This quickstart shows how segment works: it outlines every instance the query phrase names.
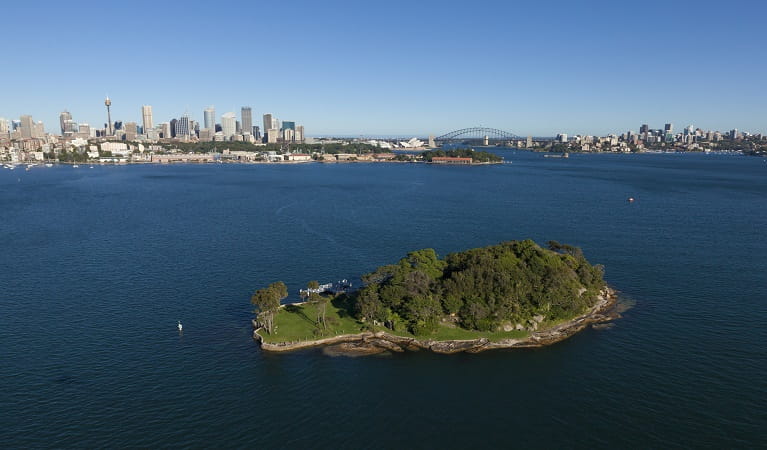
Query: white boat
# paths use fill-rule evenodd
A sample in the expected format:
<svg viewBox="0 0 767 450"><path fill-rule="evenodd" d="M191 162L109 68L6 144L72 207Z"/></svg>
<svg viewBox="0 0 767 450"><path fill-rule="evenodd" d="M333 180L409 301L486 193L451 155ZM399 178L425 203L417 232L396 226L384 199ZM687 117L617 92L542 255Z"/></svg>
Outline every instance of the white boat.
<svg viewBox="0 0 767 450"><path fill-rule="evenodd" d="M75 164L71 167L75 168L79 168L79 165Z"/></svg>
<svg viewBox="0 0 767 450"><path fill-rule="evenodd" d="M183 331L183 327L180 321L179 320L177 325L178 331Z"/></svg>
<svg viewBox="0 0 767 450"><path fill-rule="evenodd" d="M49 167L53 167L53 164L51 163L46 163L45 166L51 168Z"/></svg>

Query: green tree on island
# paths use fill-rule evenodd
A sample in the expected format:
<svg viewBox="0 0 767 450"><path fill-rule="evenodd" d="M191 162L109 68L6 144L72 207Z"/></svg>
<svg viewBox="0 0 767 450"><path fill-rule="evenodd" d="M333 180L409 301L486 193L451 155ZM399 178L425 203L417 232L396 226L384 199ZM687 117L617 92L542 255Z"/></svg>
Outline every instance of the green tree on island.
<svg viewBox="0 0 767 450"><path fill-rule="evenodd" d="M326 328L326 316L328 299L316 292L319 288L319 281L313 280L308 282L307 287L308 302L316 306L317 312L317 324L323 326L321 327Z"/></svg>
<svg viewBox="0 0 767 450"><path fill-rule="evenodd" d="M273 334L274 330L274 317L279 309L281 300L287 297L288 294L286 285L281 281L270 284L267 288L257 290L253 295L250 302L257 307L256 312L258 322L264 327L269 334Z"/></svg>

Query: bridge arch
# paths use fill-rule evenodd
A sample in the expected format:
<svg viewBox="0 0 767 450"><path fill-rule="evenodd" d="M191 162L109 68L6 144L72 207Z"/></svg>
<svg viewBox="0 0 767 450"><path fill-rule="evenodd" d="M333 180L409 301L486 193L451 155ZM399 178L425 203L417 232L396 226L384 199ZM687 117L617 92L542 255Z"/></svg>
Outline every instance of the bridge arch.
<svg viewBox="0 0 767 450"><path fill-rule="evenodd" d="M472 143L483 142L486 136L488 139L488 143L496 143L514 140L522 139L521 137L509 132L498 129L483 127L471 127L457 130L444 134L435 138L435 142L442 144L467 143Z"/></svg>

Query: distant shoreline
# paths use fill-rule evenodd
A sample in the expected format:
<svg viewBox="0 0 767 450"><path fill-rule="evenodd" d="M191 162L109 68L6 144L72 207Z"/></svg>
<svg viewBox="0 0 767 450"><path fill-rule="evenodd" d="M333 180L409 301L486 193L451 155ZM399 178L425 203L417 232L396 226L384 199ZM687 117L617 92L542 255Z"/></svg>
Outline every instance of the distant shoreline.
<svg viewBox="0 0 767 450"><path fill-rule="evenodd" d="M261 346L264 351L280 353L318 347L333 347L335 353L347 355L364 355L380 353L387 351L397 352L427 350L440 354L469 353L477 353L489 350L500 349L541 347L551 345L564 340L585 329L588 325L608 322L617 317L611 312L617 302L617 293L606 285L597 298L597 303L586 312L567 321L544 330L532 332L528 337L517 339L505 339L493 342L486 338L480 338L469 340L442 340L422 339L399 336L382 331L376 332L369 331L355 334L347 334L312 340L293 342L267 343L259 333L262 328L258 327L256 321L252 321L254 328L253 337Z"/></svg>

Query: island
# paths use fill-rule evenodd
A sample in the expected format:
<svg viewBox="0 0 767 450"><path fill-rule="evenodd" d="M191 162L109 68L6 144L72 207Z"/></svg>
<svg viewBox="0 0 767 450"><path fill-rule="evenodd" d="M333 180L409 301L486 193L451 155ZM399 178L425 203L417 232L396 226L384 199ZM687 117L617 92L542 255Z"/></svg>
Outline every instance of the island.
<svg viewBox="0 0 767 450"><path fill-rule="evenodd" d="M255 292L250 300L255 306L254 337L265 351L282 352L326 345L330 353L347 354L367 354L424 350L447 354L462 352L475 353L492 349L538 347L561 341L592 324L610 321L616 316L610 312L616 301L616 293L604 282L602 265L590 265L579 248L551 241L545 249L531 240L521 240L448 254L441 260L432 248L410 252L395 264L382 266L361 277L363 286L353 292L344 285L337 289L311 280L301 292L304 302L280 304L289 292L283 282L276 282Z"/></svg>

